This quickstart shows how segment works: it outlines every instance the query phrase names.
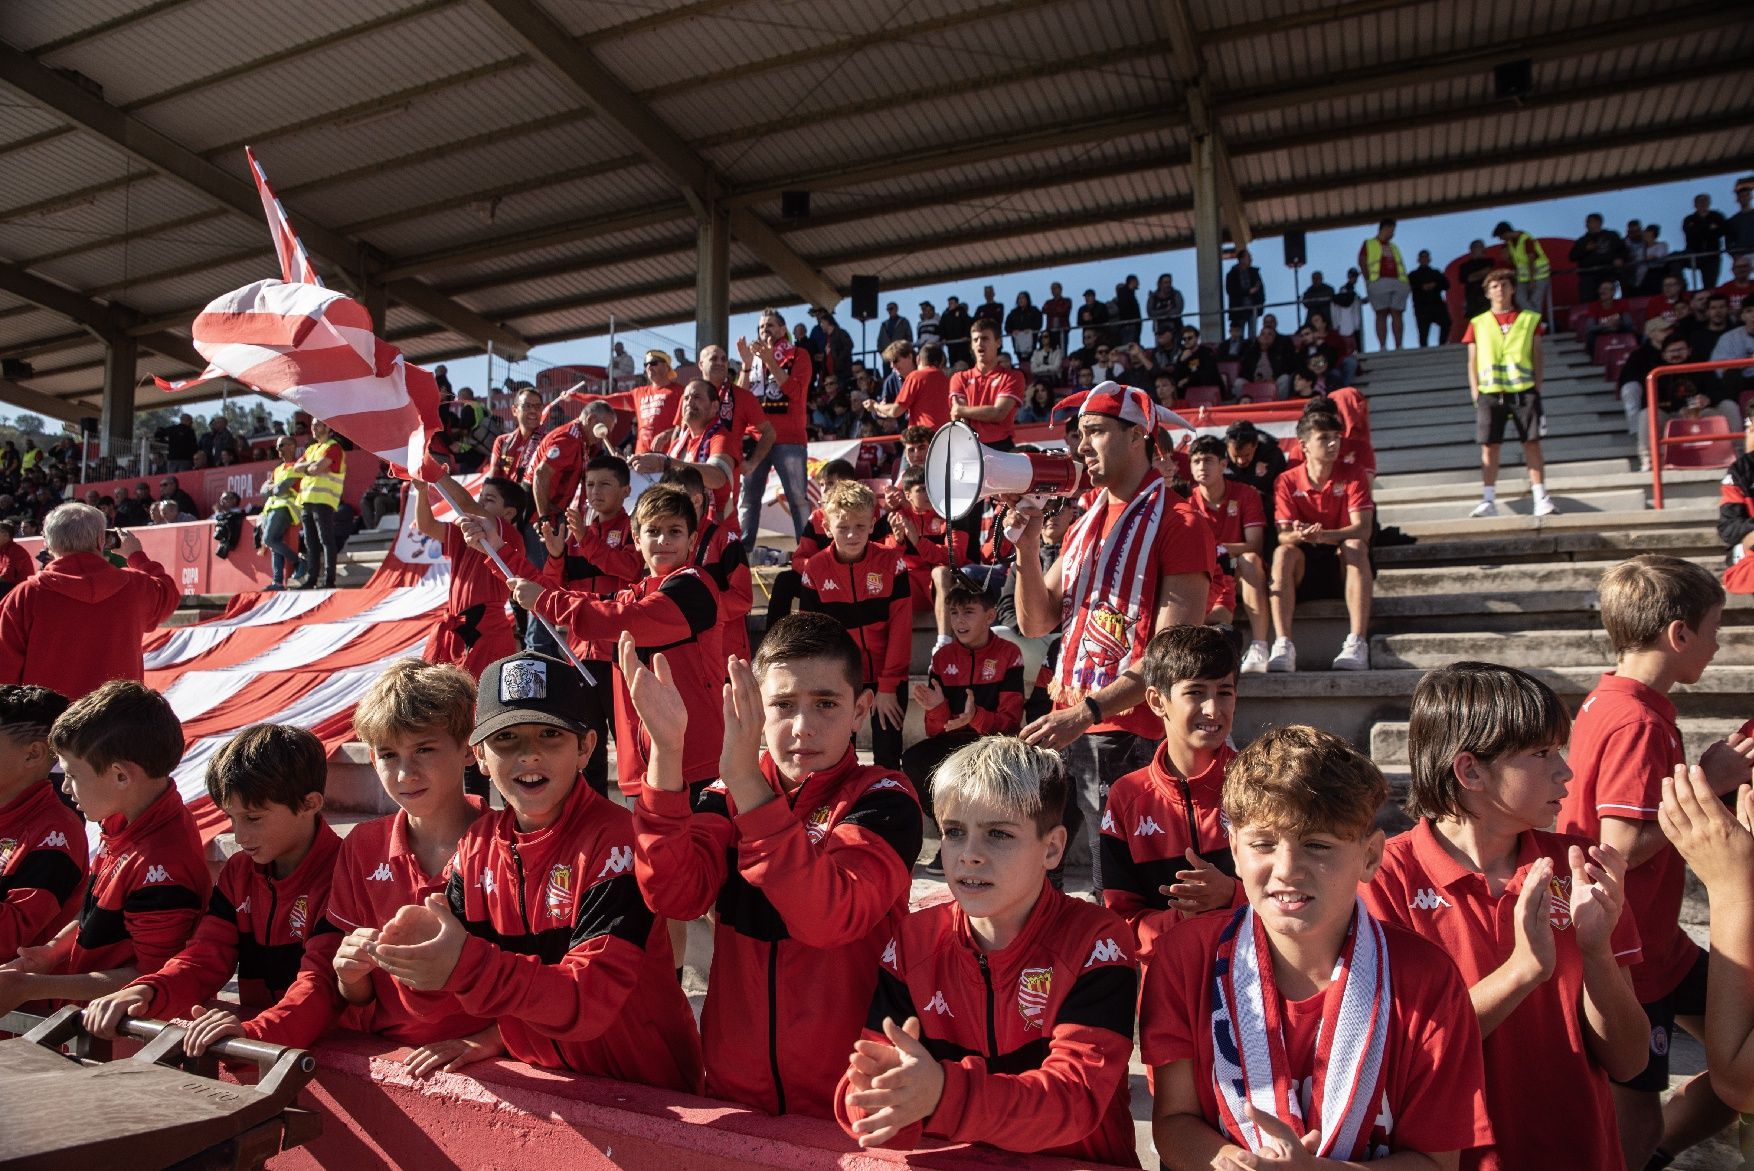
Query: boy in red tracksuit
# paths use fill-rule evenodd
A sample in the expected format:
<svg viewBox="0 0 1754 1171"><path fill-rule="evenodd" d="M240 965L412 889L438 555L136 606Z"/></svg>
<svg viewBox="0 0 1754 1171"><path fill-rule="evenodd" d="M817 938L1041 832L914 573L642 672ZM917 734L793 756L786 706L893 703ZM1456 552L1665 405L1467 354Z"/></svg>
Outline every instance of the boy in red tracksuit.
<svg viewBox="0 0 1754 1171"><path fill-rule="evenodd" d="M717 775L721 735L713 726L718 716L724 677L718 594L708 575L686 564L692 550L698 517L685 491L669 485L656 485L642 493L633 516L635 542L649 573L613 598L602 598L567 589L546 588L528 579L532 572L515 546L501 546L501 552L516 576L510 583L517 603L567 629L573 642L618 638L623 631L633 634L642 661L663 650L699 724L698 735L691 738L683 771L690 783L704 783ZM632 711L625 678L616 673L615 714L618 782L624 794L636 795L643 782L649 749L648 733ZM486 531L473 525L474 540Z"/></svg>
<svg viewBox="0 0 1754 1171"><path fill-rule="evenodd" d="M702 522L695 538L690 564L710 577L718 592L720 606L722 650L726 657L749 658L749 643L745 619L753 606L753 583L746 551L743 547L734 513L722 513L707 509L709 497L699 470L684 463L673 463L664 471L660 482L677 486L687 492Z"/></svg>
<svg viewBox="0 0 1754 1171"><path fill-rule="evenodd" d="M583 491L589 514L567 509L565 535L556 523L544 520L538 526L549 555L535 579L546 587L567 589L599 596L612 596L634 584L644 573L644 565L633 539L631 520L624 508L630 489L630 470L619 456L601 455L585 464ZM613 640L591 640L581 645L577 654L591 672L601 711L613 708ZM608 745L600 741L584 775L597 792L607 792Z"/></svg>
<svg viewBox="0 0 1754 1171"><path fill-rule="evenodd" d="M89 862L83 822L55 794L50 777L55 758L48 744L50 727L68 705L66 698L44 687L22 684L0 685L0 964L10 963L25 948L37 947L53 938L74 918Z"/></svg>
<svg viewBox="0 0 1754 1171"><path fill-rule="evenodd" d="M712 965L701 1023L708 1094L771 1112L831 1117L833 1093L872 992L878 954L906 910L912 865L922 840L919 808L911 789L890 770L859 765L852 747L852 735L869 705L857 647L839 625L823 615L797 614L780 621L767 633L754 664L733 660L726 721L725 775L690 800L677 765L692 716L678 691L643 669L634 689L645 724L656 730L648 779L634 810L636 872L646 901L661 914L687 921L717 909Z"/></svg>
<svg viewBox="0 0 1754 1171"><path fill-rule="evenodd" d="M876 500L870 488L853 481L841 481L828 490L824 498L824 507L833 544L810 559L802 570L799 601L802 611L825 613L841 622L859 645L865 662L865 681L876 693L871 719L871 741L874 763L895 769L900 765L902 727L907 703L906 684L911 653L912 609L906 570L900 552L872 542L871 535L876 516Z"/></svg>
<svg viewBox="0 0 1754 1171"><path fill-rule="evenodd" d="M264 1028L296 1007L281 1000L297 976L306 949L326 909L340 838L321 816L328 763L322 743L306 729L260 723L242 730L216 753L205 778L210 798L230 819L238 850L225 863L203 916L187 946L160 969L87 1006L84 1016L86 1030L113 1040L123 1017L193 1020L183 1049L196 1056L215 1040L243 1034L239 1016L227 1008L203 1009L236 974L242 1008L262 1010Z"/></svg>
<svg viewBox="0 0 1754 1171"><path fill-rule="evenodd" d="M892 535L884 542L902 553L909 580L913 612L918 613L933 609L940 582L948 575L949 556L943 542L948 523L931 508L925 489L925 472L923 468L911 468L903 472L897 488L890 493L888 518ZM969 565L969 533L957 529L954 541L957 566ZM939 612L939 630L944 630L943 615Z"/></svg>
<svg viewBox="0 0 1754 1171"><path fill-rule="evenodd" d="M354 735L369 748L374 772L399 811L356 826L340 844L327 906L306 947L299 974L279 1006L242 1024L245 1037L307 1049L333 1024L379 1035L411 1047L403 1062L415 1077L504 1054L495 1023L464 1011L452 1001L412 991L374 964L368 952L400 909L446 889L460 837L486 809L483 802L464 793L464 771L471 758L468 742L474 723L475 681L458 668L406 658L393 661L361 698L353 716Z"/></svg>
<svg viewBox="0 0 1754 1171"><path fill-rule="evenodd" d="M197 827L170 777L184 750L183 728L165 697L133 681L110 681L68 707L49 730L49 747L63 762L66 789L87 818L101 827L100 846L91 867L78 917L42 946L22 948L9 970L0 971L0 1013L37 999L85 1002L116 991L139 976L156 971L187 945L212 887Z"/></svg>
<svg viewBox="0 0 1754 1171"><path fill-rule="evenodd" d="M959 574L946 592L945 606L951 639L934 651L927 683L913 687L912 699L923 708L926 738L910 746L902 753L902 768L922 796L926 814L932 814L929 796L930 777L941 761L957 749L985 735L1015 735L1023 724L1023 668L1021 652L1015 643L991 633L996 616L995 600ZM936 858L925 866L929 872L940 873Z"/></svg>
<svg viewBox="0 0 1754 1171"><path fill-rule="evenodd" d="M1237 754L1228 744L1236 702L1237 656L1232 642L1214 627L1178 625L1158 633L1148 645L1141 667L1148 706L1161 720L1165 736L1147 767L1120 777L1109 790L1101 826L1103 903L1129 921L1142 951L1156 935L1188 917L1238 906L1241 895L1220 802L1226 767Z"/></svg>
<svg viewBox="0 0 1754 1171"><path fill-rule="evenodd" d="M1127 1079L1138 977L1127 926L1113 912L1054 890L1046 877L1064 853L1067 780L1059 755L1009 737L988 737L950 755L932 779L945 871L954 899L910 913L884 949L864 1031L835 1095L837 1120L864 1147L917 1147L923 1137L1137 1167Z"/></svg>
<svg viewBox="0 0 1754 1171"><path fill-rule="evenodd" d="M576 669L559 660L528 652L495 663L481 676L472 741L477 761L507 804L477 820L460 842L446 892L400 910L369 950L374 962L400 982L423 993L439 993L464 1011L497 1020L508 1053L526 1063L688 1092L700 1091L700 1048L690 1009L674 973L665 924L645 905L634 872L634 833L628 812L578 781L602 718Z"/></svg>

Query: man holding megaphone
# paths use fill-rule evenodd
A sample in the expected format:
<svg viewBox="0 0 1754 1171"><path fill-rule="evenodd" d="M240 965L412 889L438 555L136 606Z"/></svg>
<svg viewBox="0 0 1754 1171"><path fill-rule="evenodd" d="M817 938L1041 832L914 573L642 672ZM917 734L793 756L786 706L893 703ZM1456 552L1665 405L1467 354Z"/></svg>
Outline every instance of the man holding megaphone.
<svg viewBox="0 0 1754 1171"><path fill-rule="evenodd" d="M1060 557L1044 571L1040 565L1041 508L1026 498L1017 508L1024 525L1016 540L1015 601L1020 634L1038 638L1058 630L1062 636L1059 666L1050 690L1055 708L1023 729L1026 742L1064 750L1085 832L1068 844L1068 859L1076 866L1088 852L1095 888L1101 893L1100 855L1096 845L1107 788L1122 774L1148 765L1162 727L1146 705L1138 668L1151 637L1173 625L1202 623L1215 561L1215 539L1209 524L1171 488L1152 464L1152 435L1159 419L1154 405L1143 390L1105 381L1087 393L1079 409L1076 450L1096 491L1085 497L1083 513L1063 538ZM1068 809L1068 829L1076 829Z"/></svg>

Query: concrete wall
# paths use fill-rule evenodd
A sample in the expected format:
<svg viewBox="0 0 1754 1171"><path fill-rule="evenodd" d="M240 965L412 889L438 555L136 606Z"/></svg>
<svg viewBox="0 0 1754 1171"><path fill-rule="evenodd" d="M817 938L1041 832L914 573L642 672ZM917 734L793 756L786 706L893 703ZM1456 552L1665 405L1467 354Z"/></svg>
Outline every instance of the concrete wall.
<svg viewBox="0 0 1754 1171"><path fill-rule="evenodd" d="M753 1169L895 1171L910 1167L949 1171L1011 1167L1063 1171L1089 1164L982 1149L949 1148L911 1153L860 1150L832 1122L791 1117L778 1118L721 1103L623 1083L558 1074L510 1062L491 1062L416 1082L402 1071L404 1052L374 1038L339 1035L318 1050L320 1072L301 1100L321 1112L324 1134L311 1145L279 1155L268 1164L276 1171L347 1171L383 1167L423 1171L629 1169L709 1168L716 1171Z"/></svg>

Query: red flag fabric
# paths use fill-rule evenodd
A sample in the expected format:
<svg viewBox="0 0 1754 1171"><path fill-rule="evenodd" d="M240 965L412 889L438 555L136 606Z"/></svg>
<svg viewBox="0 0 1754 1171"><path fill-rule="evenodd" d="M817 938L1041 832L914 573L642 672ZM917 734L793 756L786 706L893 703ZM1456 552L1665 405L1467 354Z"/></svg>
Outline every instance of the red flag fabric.
<svg viewBox="0 0 1754 1171"><path fill-rule="evenodd" d="M261 199L280 263L282 278L288 282L313 284L322 287L322 282L297 236L291 227L283 206L270 187L265 174L250 148L245 146L245 154Z"/></svg>

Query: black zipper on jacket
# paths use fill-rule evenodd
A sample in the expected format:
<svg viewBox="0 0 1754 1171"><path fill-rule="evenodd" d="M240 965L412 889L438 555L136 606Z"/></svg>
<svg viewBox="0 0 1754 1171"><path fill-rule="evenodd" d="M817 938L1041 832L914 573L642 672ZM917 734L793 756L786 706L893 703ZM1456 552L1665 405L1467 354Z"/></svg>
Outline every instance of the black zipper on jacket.
<svg viewBox="0 0 1754 1171"><path fill-rule="evenodd" d="M518 888L518 904L521 918L526 936L533 934L527 908L524 866L519 852L515 844L509 844L509 851L514 861Z"/></svg>
<svg viewBox="0 0 1754 1171"><path fill-rule="evenodd" d="M1184 803L1184 812L1186 819L1189 837L1189 846L1197 854L1202 854L1200 847L1198 828L1192 807L1192 796L1190 782L1185 778L1177 777L1177 781Z"/></svg>
<svg viewBox="0 0 1754 1171"><path fill-rule="evenodd" d="M873 687L879 694L881 690L878 678L878 664L868 642L863 624L855 628L860 647L871 670ZM848 584L853 604L858 601L858 575L854 567L862 563L867 555L861 555L860 561L848 565ZM873 713L873 728L877 727Z"/></svg>
<svg viewBox="0 0 1754 1171"><path fill-rule="evenodd" d="M778 999L777 989L778 977L778 941L769 942L767 999L768 1003L768 1034L770 1069L776 1095L776 1114L783 1115L787 1113L785 1092L778 1059L778 1023L777 1019Z"/></svg>
<svg viewBox="0 0 1754 1171"><path fill-rule="evenodd" d="M984 952L979 952L977 956L985 990L987 1049L986 1056L990 1059L998 1055L997 1046L994 1000L994 992L988 958Z"/></svg>
<svg viewBox="0 0 1754 1171"><path fill-rule="evenodd" d="M264 924L264 930L257 935L265 945L273 945L273 926L277 911L277 901L278 897L277 886L271 876L267 882L270 899L270 906L269 915Z"/></svg>

